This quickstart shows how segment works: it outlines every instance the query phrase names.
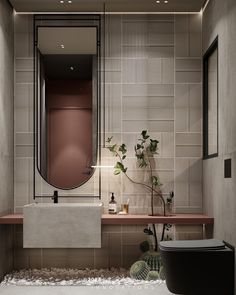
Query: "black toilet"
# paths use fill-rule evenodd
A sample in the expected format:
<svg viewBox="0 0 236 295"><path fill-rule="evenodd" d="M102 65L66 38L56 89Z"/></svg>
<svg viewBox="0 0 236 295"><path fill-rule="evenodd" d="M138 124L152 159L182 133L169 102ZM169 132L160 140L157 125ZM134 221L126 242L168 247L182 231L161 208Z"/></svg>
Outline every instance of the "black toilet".
<svg viewBox="0 0 236 295"><path fill-rule="evenodd" d="M167 287L169 291L175 294L194 295L234 295L234 248L227 243L214 239L210 239L208 240L169 241L160 242L159 246L164 267Z"/></svg>

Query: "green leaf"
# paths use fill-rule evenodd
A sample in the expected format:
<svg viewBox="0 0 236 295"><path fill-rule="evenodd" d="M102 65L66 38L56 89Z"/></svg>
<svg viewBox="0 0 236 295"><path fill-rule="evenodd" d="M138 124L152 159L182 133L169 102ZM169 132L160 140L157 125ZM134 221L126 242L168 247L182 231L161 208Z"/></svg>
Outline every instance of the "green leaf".
<svg viewBox="0 0 236 295"><path fill-rule="evenodd" d="M152 176L151 179L152 183L156 182L157 180L157 176Z"/></svg>
<svg viewBox="0 0 236 295"><path fill-rule="evenodd" d="M114 175L117 175L121 173L121 170L116 170L118 169L114 170Z"/></svg>
<svg viewBox="0 0 236 295"><path fill-rule="evenodd" d="M152 176L151 178L151 182L154 186L158 187L162 185L160 182L160 180L158 176Z"/></svg>
<svg viewBox="0 0 236 295"><path fill-rule="evenodd" d="M134 155L138 158L136 159L144 159L145 156L143 152L139 152Z"/></svg>
<svg viewBox="0 0 236 295"><path fill-rule="evenodd" d="M118 170L121 172L125 173L127 171L127 167L126 169L123 164L121 162L117 162L114 168L115 168L115 171Z"/></svg>
<svg viewBox="0 0 236 295"><path fill-rule="evenodd" d="M108 137L106 141L108 143L110 143L112 140L113 136L109 137Z"/></svg>
<svg viewBox="0 0 236 295"><path fill-rule="evenodd" d="M159 143L159 141L158 140L154 140L150 139L151 142Z"/></svg>
<svg viewBox="0 0 236 295"><path fill-rule="evenodd" d="M123 155L122 158L123 161L126 157L126 155Z"/></svg>
<svg viewBox="0 0 236 295"><path fill-rule="evenodd" d="M159 141L150 139L150 144L148 148L151 153L156 153L157 149L158 149L158 145Z"/></svg>
<svg viewBox="0 0 236 295"><path fill-rule="evenodd" d="M144 140L145 139L146 140L147 139L151 136L147 135L147 130L143 130L141 133L141 134Z"/></svg>
<svg viewBox="0 0 236 295"><path fill-rule="evenodd" d="M123 155L127 152L126 145L123 143L124 144L120 145L119 150Z"/></svg>
<svg viewBox="0 0 236 295"><path fill-rule="evenodd" d="M115 166L116 169L123 169L124 167L124 166L121 162L117 162Z"/></svg>
<svg viewBox="0 0 236 295"><path fill-rule="evenodd" d="M149 166L148 165L146 161L144 160L142 160L139 164L140 169L141 168Z"/></svg>
<svg viewBox="0 0 236 295"><path fill-rule="evenodd" d="M117 145L115 144L111 146L109 146L107 147L110 152L115 152L117 147Z"/></svg>

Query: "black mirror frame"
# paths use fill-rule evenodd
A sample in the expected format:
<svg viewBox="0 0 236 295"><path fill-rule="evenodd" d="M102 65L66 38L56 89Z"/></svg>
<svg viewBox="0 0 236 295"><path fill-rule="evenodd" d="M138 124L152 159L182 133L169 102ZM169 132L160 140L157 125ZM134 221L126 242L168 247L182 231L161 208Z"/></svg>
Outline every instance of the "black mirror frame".
<svg viewBox="0 0 236 295"><path fill-rule="evenodd" d="M203 57L203 159L207 159L215 157L218 157L219 145L219 134L218 120L219 116L218 103L219 98L218 97L219 93L218 88L219 88L218 77L219 76L218 69L218 57L219 55L217 51L217 55L217 102L216 100L217 106L217 127L216 125L217 131L217 150L215 153L211 154L208 153L208 103L209 99L208 94L208 61L210 57L217 48L218 51L218 35L207 50Z"/></svg>
<svg viewBox="0 0 236 295"><path fill-rule="evenodd" d="M36 170L44 180L48 183L48 181L43 177L38 168L37 161L37 155L38 135L36 129L38 130L37 125L37 115L35 115L35 111L37 107L37 67L38 59L36 55L37 41L36 37L38 27L43 25L36 25L37 21L40 22L40 20L45 21L58 21L58 22L62 21L72 20L84 22L94 22L94 24L88 25L89 24L83 25L88 28L89 26L97 28L97 48L98 66L97 75L98 73L97 82L97 121L96 119L97 127L97 156L98 164L101 165L101 116L100 112L101 108L101 62L102 54L101 50L102 28L102 18L100 14L72 14L68 15L64 14L60 15L54 14L35 14L33 20L33 26L34 32L33 36L34 56L34 89L33 110L34 116L33 120L34 126L33 125L34 133L34 144L33 167L33 199L40 198L51 198L51 196L47 196L37 195L36 190ZM97 198L101 199L101 172L99 168L98 190L98 194L94 195L76 195L70 196L70 198L74 197L93 198ZM85 183L81 183L79 186L71 188L65 188L63 189L55 186L49 183L52 187L58 189L68 191L77 188ZM68 27L72 27L75 25L68 25ZM61 25L51 25L52 27ZM83 24L77 26L81 26L82 28Z"/></svg>

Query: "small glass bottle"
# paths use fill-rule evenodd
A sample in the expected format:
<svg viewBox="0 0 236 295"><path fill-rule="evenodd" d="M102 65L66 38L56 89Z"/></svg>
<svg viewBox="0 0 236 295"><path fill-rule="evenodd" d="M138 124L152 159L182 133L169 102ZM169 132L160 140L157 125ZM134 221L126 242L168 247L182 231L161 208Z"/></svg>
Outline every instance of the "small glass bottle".
<svg viewBox="0 0 236 295"><path fill-rule="evenodd" d="M115 200L114 193L112 193L111 199L108 206L108 213L111 214L117 214L117 202Z"/></svg>
<svg viewBox="0 0 236 295"><path fill-rule="evenodd" d="M173 203L174 193L172 190L169 194L168 199L167 197L166 208L166 215L168 216L172 216L173 214Z"/></svg>

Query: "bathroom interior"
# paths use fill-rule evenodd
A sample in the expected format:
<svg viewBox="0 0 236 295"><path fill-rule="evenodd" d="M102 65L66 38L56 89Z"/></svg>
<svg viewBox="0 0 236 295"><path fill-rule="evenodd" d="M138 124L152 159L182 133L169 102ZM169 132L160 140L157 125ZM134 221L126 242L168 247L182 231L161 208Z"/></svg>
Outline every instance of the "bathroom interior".
<svg viewBox="0 0 236 295"><path fill-rule="evenodd" d="M236 198L236 172L235 168L236 152L236 99L236 4L235 0L138 0L134 1L122 0L91 1L73 0L0 0L0 128L1 132L0 151L0 293L4 295L21 294L72 294L112 293L135 294L236 295L234 288L235 274L234 249L236 242Z"/></svg>

